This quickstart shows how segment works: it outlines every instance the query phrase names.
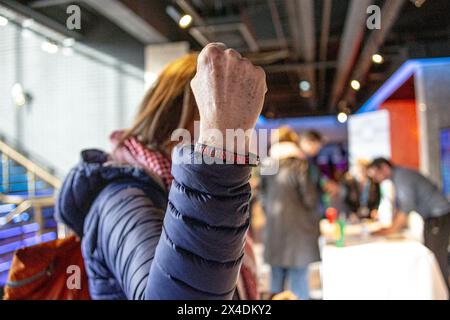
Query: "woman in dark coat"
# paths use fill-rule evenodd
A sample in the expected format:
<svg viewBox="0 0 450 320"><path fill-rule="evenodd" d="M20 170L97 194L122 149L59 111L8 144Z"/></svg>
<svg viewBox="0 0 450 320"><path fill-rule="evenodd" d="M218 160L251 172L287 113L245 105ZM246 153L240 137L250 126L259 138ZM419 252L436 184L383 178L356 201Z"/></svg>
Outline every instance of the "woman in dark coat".
<svg viewBox="0 0 450 320"><path fill-rule="evenodd" d="M270 151L271 161L279 162L279 169L276 175L263 177L261 181L261 197L266 216L265 239L265 261L272 266L271 292L275 293L283 291L285 282L289 282L290 290L300 298L309 299L308 270L309 264L320 260L318 244L318 239L320 234L319 225L320 218L319 209L319 198L317 184L313 180L309 165L294 138L294 141L284 141L272 146Z"/></svg>
<svg viewBox="0 0 450 320"><path fill-rule="evenodd" d="M89 280L89 290L93 299L230 299L234 297L256 299L256 281L250 277L241 277L255 272L250 263L242 266L242 261L249 258L249 254L244 254L245 240L249 223L248 204L250 197L249 178L252 170L248 165L196 163L193 159L199 155L197 145L174 146L178 143L171 140L171 133L179 128L192 132L195 119L200 118L200 136L198 143L214 148L220 147L206 135L205 127L217 125L221 129L252 129L261 110L266 89L264 73L249 62L241 59L238 53L219 44L210 44L200 54L197 67L197 54L189 55L176 61L168 66L145 97L134 124L128 131L114 133L111 138L115 149L110 155L98 150L83 151L80 164L71 171L65 180L57 202L56 215L82 238L82 251ZM237 100L229 99L226 107L231 113L245 107L246 113L241 115L239 121L221 113L225 106L220 97L231 95ZM255 97L252 101L239 99L248 95ZM222 80L220 86L215 82L217 74ZM238 71L240 78L229 81Z"/></svg>

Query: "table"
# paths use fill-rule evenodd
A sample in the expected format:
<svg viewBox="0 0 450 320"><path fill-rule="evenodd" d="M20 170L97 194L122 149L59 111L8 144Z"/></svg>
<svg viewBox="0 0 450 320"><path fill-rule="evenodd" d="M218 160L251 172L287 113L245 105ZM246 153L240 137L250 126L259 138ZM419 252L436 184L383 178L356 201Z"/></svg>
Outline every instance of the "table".
<svg viewBox="0 0 450 320"><path fill-rule="evenodd" d="M393 300L408 300L412 299L425 300L448 300L447 288L434 255L424 246L420 242L397 236L389 238L367 236L363 237L357 235L363 229L376 230L376 225L367 226L355 225L348 228L346 235L348 245L342 248L338 248L332 244L325 244L322 248L322 265L323 299L328 300L346 299L357 300L378 300L382 299ZM327 229L322 228L327 237Z"/></svg>

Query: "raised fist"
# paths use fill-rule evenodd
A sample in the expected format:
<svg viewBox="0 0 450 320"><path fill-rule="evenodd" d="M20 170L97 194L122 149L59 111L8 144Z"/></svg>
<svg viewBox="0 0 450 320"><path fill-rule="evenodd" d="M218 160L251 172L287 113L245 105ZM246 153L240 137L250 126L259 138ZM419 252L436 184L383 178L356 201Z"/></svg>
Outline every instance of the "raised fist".
<svg viewBox="0 0 450 320"><path fill-rule="evenodd" d="M199 142L205 144L217 147L224 147L223 143L211 134L212 129L221 132L224 138L228 129L241 129L246 130L253 129L262 110L265 94L267 90L265 73L261 67L254 66L248 59L243 58L239 53L232 49L228 49L223 43L211 43L206 46L199 55L198 60L197 73L191 83L192 89L200 112L200 129Z"/></svg>

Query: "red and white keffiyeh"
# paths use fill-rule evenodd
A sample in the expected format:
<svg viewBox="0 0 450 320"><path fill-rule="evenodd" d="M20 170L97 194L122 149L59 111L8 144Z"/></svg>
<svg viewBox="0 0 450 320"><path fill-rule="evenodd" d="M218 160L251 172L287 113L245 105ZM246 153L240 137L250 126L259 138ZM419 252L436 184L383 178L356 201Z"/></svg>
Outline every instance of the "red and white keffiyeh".
<svg viewBox="0 0 450 320"><path fill-rule="evenodd" d="M117 162L134 166L140 167L161 178L167 190L169 189L173 179L171 172L171 161L161 152L151 149L139 141L136 137L132 136L126 139L121 146L117 147L120 140L124 133L124 131L116 131L111 134L110 139L113 145L113 149L112 158Z"/></svg>

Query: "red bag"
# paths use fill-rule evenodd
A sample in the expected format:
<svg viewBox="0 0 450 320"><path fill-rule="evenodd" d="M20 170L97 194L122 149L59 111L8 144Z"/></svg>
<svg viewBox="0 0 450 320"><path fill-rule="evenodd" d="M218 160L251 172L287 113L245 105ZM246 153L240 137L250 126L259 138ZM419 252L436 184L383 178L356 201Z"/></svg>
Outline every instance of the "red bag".
<svg viewBox="0 0 450 320"><path fill-rule="evenodd" d="M65 239L60 239L17 250L14 256L7 283L4 289L4 300L89 300L88 281L81 252L80 242L76 237L72 236ZM79 277L74 283L74 277Z"/></svg>

